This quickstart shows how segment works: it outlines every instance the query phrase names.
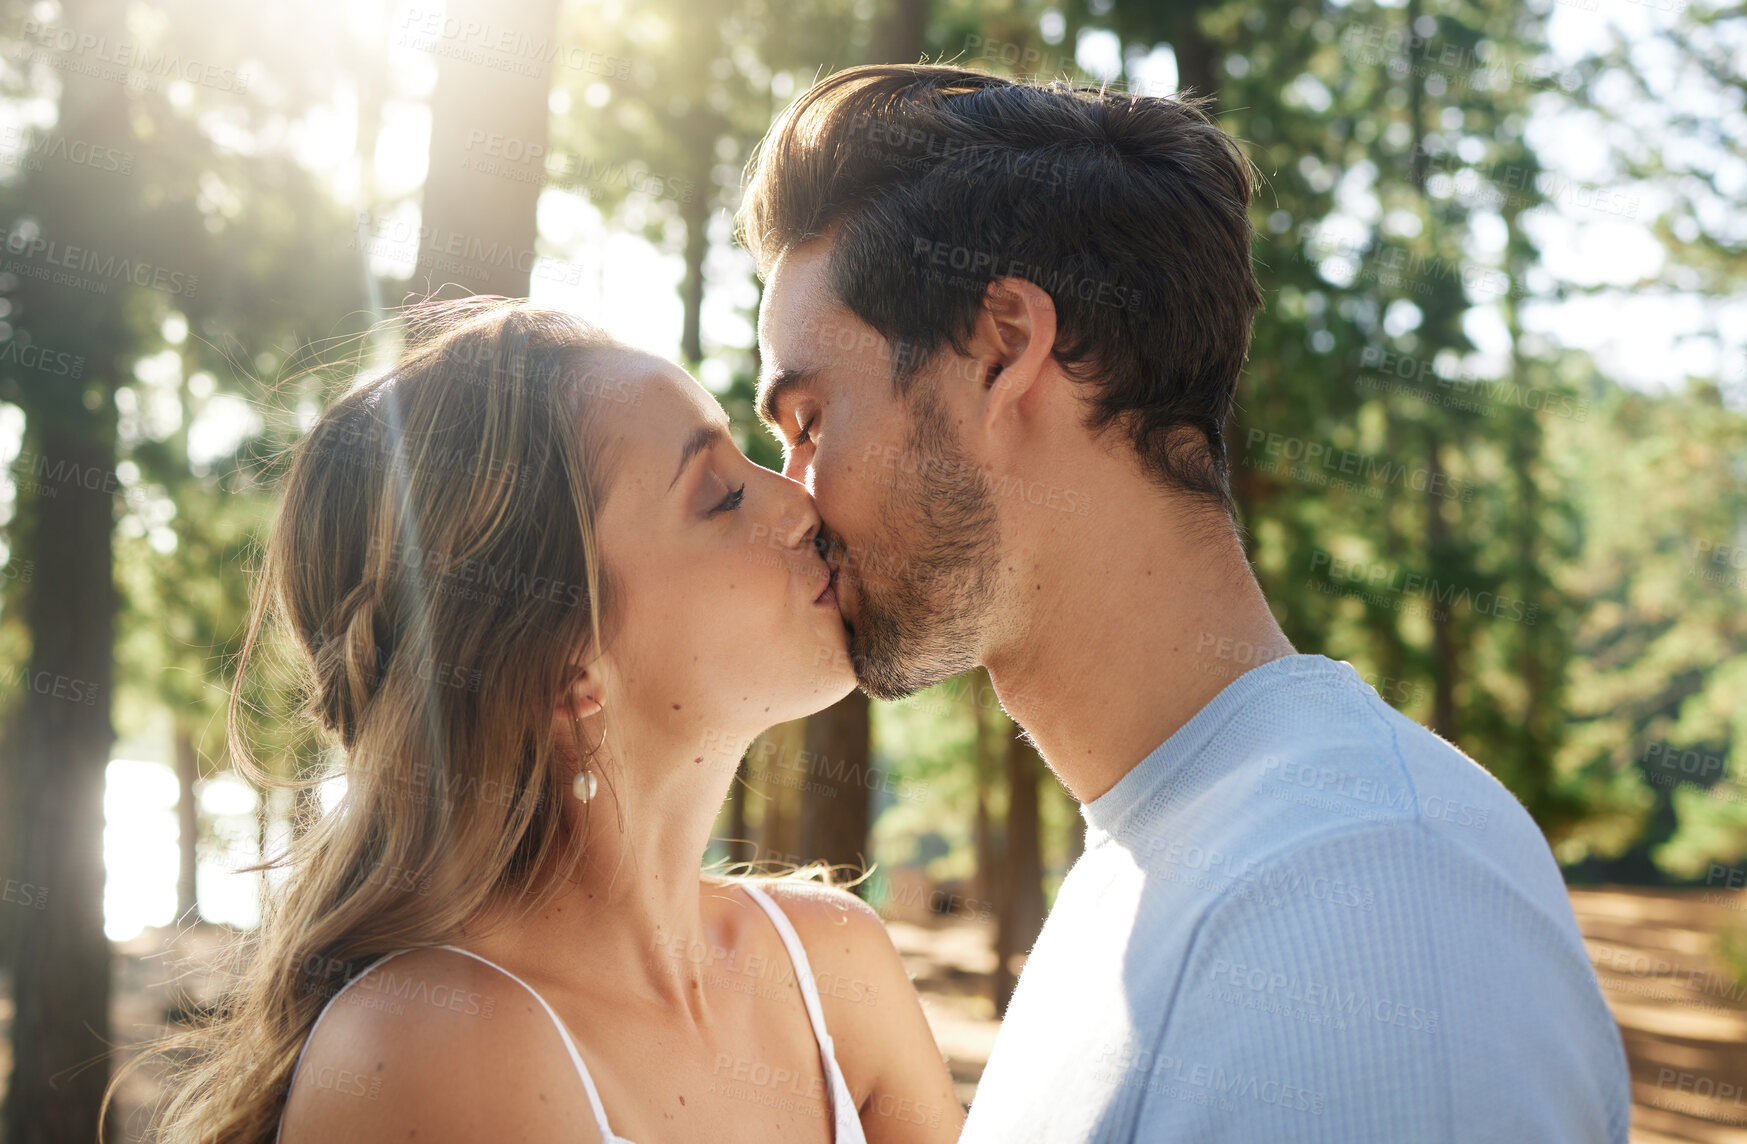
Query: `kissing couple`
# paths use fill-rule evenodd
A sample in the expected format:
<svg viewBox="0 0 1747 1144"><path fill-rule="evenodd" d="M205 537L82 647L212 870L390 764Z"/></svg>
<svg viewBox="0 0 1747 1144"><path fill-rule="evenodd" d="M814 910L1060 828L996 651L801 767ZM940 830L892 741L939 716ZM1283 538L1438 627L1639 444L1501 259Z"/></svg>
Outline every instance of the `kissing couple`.
<svg viewBox="0 0 1747 1144"><path fill-rule="evenodd" d="M757 414L783 445L780 473L747 460L714 396L685 372L568 314L493 298L415 307L397 364L334 400L296 449L265 556L245 662L282 647L300 663L314 719L343 755L344 798L296 841L245 970L164 1113L173 1139L271 1141L566 1141L611 1144L1231 1142L1625 1144L1630 1106L1626 1062L1548 845L1519 802L1475 761L1390 706L1346 663L1293 649L1256 582L1234 520L1225 432L1262 293L1251 267L1251 166L1195 103L1024 83L945 66L867 66L826 76L780 116L753 158L737 228L762 277ZM896 700L978 666L1084 814L1085 843L1029 956L967 1117L882 920L854 895L804 878L703 873L702 854L747 742L852 692Z"/></svg>

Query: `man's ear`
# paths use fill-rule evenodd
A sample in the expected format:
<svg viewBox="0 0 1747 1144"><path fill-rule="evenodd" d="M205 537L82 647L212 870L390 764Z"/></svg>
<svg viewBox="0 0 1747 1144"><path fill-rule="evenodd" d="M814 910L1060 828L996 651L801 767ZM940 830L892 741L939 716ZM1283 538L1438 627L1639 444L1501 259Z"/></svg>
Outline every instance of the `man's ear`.
<svg viewBox="0 0 1747 1144"><path fill-rule="evenodd" d="M1031 392L1045 369L1051 364L1056 337L1056 311L1051 295L1030 280L1017 277L994 279L988 287L970 339L970 357L981 369L979 381L984 429L992 429L998 420L1014 414L1020 402Z"/></svg>

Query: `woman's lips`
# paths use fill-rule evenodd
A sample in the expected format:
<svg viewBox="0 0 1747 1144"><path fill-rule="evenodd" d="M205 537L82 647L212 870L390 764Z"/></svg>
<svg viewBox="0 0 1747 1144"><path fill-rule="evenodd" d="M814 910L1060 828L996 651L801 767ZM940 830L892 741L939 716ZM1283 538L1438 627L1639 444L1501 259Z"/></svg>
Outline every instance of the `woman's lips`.
<svg viewBox="0 0 1747 1144"><path fill-rule="evenodd" d="M833 607L837 606L837 596L835 588L838 573L833 568L829 573L824 587L816 598L814 603L824 606L828 605Z"/></svg>

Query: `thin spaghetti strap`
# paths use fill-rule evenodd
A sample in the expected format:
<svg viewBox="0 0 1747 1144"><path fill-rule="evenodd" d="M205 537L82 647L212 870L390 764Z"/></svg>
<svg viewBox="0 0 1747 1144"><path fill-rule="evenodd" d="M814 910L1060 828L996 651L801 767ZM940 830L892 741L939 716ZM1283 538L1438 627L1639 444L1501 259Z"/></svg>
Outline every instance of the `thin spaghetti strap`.
<svg viewBox="0 0 1747 1144"><path fill-rule="evenodd" d="M786 915L773 899L760 888L749 883L740 883L748 894L769 916L790 956L803 1002L818 1043L832 1108L834 1144L865 1144L866 1139L855 1102L835 1056L834 1043L827 1030L815 980L803 944Z"/></svg>
<svg viewBox="0 0 1747 1144"><path fill-rule="evenodd" d="M791 922L777 904L759 887L747 883L742 886L771 919L776 927L794 965L797 981L808 1017L821 1044L827 1046L830 1042L816 985L801 941Z"/></svg>
<svg viewBox="0 0 1747 1144"><path fill-rule="evenodd" d="M518 976L489 959L465 949L450 945L433 947L463 954L495 969L526 989L542 1007L557 1028L572 1061L583 1083L597 1126L603 1144L610 1144L619 1139L611 1131L603 1104L591 1076L567 1027L540 993Z"/></svg>

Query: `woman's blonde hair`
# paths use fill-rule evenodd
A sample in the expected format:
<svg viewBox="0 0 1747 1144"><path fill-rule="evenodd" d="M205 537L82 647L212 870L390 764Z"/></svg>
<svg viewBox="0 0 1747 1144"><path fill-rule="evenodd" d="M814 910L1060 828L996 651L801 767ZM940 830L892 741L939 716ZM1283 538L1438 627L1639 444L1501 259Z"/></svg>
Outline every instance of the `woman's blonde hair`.
<svg viewBox="0 0 1747 1144"><path fill-rule="evenodd" d="M330 405L296 447L271 534L231 692L228 728L233 765L261 785L282 785L253 761L243 732L245 680L276 623L299 652L311 715L343 753L344 798L271 863L289 871L256 932L244 939L244 968L207 1021L157 1043L148 1055L177 1061L157 1122L157 1136L181 1142L272 1140L299 1052L325 1002L372 960L392 950L452 941L488 904L508 897L535 909L563 883L545 875L579 857L583 840L568 833L561 813L581 759L559 747L551 712L579 666L601 649L610 590L594 528L611 465L594 416L623 386L602 372L624 347L576 317L500 298L419 306L406 315L406 349L388 373L358 385Z"/></svg>

